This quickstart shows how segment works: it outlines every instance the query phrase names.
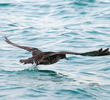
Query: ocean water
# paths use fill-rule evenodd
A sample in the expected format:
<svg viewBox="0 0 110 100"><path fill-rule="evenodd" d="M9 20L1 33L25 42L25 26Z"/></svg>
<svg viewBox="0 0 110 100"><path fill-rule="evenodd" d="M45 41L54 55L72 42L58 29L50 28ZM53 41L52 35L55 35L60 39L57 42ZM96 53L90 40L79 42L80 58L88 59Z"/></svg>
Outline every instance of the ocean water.
<svg viewBox="0 0 110 100"><path fill-rule="evenodd" d="M40 50L47 51L63 51L84 52L88 51L97 50L101 48L110 48L110 0L0 0L0 100L60 100L110 100L110 56L94 57L88 57L73 55L68 55L68 60L63 59L56 63L52 65L43 65L39 66L31 65L24 65L18 62L21 59L31 57L31 53L18 48L12 46L8 44L4 41L4 36L6 36L12 41L16 43L21 45L25 45L34 47L38 47Z"/></svg>

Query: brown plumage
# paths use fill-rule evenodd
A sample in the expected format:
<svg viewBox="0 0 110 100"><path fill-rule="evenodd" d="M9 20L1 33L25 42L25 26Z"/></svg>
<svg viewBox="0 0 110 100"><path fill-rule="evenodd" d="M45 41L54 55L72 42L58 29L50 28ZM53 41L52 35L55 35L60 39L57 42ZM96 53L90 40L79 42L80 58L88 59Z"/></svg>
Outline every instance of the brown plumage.
<svg viewBox="0 0 110 100"><path fill-rule="evenodd" d="M36 63L36 65L46 65L53 64L57 62L61 59L62 59L66 58L66 54L78 55L87 56L101 56L110 55L109 48L108 48L104 50L102 48L98 50L94 51L87 52L83 53L69 52L62 52L64 51L60 52L44 52L40 50L37 48L30 47L26 46L21 46L10 41L10 39L9 41L7 37L5 37L5 41L9 44L14 46L17 47L21 48L30 52L32 52L32 57L31 57L27 59L21 59L20 62L26 64L32 63L30 64Z"/></svg>

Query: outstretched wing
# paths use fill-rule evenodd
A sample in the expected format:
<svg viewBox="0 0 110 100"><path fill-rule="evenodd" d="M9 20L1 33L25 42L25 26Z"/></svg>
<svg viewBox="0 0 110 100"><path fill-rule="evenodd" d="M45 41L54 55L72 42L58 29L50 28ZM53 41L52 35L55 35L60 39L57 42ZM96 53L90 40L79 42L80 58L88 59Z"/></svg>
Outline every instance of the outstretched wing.
<svg viewBox="0 0 110 100"><path fill-rule="evenodd" d="M50 53L44 56L44 58L45 58L56 55L63 55L68 54L77 55L81 55L81 53L69 52L54 52Z"/></svg>
<svg viewBox="0 0 110 100"><path fill-rule="evenodd" d="M85 52L86 53L81 53L82 56L103 56L110 55L109 48L103 50L102 48L100 49L95 51Z"/></svg>
<svg viewBox="0 0 110 100"><path fill-rule="evenodd" d="M52 56L57 55L60 54L58 55L65 54L69 54L76 55L89 56L101 56L110 55L109 48L108 48L104 50L101 48L101 49L94 51L87 52L83 53L69 52L56 52L48 54L44 56L46 58Z"/></svg>
<svg viewBox="0 0 110 100"><path fill-rule="evenodd" d="M21 48L30 52L33 52L35 51L38 52L36 51L41 52L39 49L31 47L25 46L21 46L12 42L6 37L5 36L5 41L9 44L13 46Z"/></svg>

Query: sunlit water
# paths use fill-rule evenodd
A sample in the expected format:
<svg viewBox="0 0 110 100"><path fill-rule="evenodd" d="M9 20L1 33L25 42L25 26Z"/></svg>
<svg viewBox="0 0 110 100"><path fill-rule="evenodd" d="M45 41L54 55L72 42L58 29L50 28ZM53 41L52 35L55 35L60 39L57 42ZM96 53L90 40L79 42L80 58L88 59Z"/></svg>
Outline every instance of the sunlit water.
<svg viewBox="0 0 110 100"><path fill-rule="evenodd" d="M94 50L101 48L110 48L110 0L0 0L0 100L60 100L110 100L110 56L98 57L86 57L74 55L68 55L69 60L61 60L57 63L52 65L41 66L29 65L23 65L19 63L19 59L27 58L32 55L28 52L12 46L4 42L4 36L8 36L9 39L14 42L21 45L25 45L35 47L37 47L42 50L47 51L65 51L84 52Z"/></svg>

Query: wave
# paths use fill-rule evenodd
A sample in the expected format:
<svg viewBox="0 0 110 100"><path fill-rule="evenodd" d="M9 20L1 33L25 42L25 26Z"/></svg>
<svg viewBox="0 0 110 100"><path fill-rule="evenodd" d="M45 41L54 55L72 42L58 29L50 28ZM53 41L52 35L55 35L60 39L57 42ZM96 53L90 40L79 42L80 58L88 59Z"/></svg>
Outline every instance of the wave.
<svg viewBox="0 0 110 100"><path fill-rule="evenodd" d="M32 67L30 68L21 69L13 70L0 69L0 73L11 74L15 73L13 74L20 74L18 75L23 74L31 74L29 75L34 74L45 76L45 75L48 76L61 76L59 77L66 76L62 74L52 70L41 70L36 67Z"/></svg>
<svg viewBox="0 0 110 100"><path fill-rule="evenodd" d="M11 3L0 3L0 7L5 7L16 6L15 4Z"/></svg>

